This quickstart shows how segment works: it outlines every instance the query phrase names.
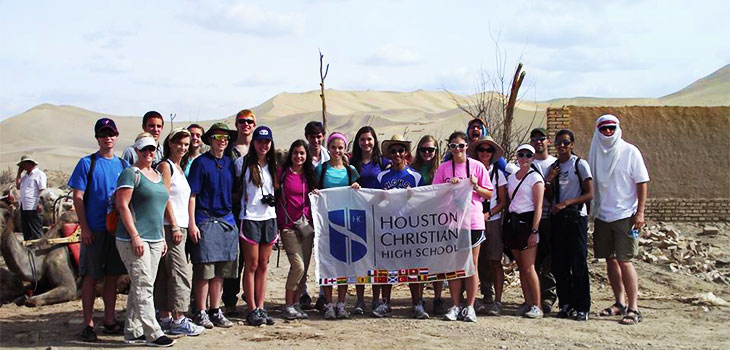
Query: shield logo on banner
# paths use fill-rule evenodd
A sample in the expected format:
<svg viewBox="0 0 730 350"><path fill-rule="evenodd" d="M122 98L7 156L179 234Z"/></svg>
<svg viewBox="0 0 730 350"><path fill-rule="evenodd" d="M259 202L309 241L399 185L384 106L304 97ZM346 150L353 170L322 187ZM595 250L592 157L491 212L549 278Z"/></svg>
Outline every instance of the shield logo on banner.
<svg viewBox="0 0 730 350"><path fill-rule="evenodd" d="M347 209L336 210L328 212L329 223L330 249L330 254L338 260L348 264L356 262L363 258L367 253L367 235L365 210L351 209Z"/></svg>

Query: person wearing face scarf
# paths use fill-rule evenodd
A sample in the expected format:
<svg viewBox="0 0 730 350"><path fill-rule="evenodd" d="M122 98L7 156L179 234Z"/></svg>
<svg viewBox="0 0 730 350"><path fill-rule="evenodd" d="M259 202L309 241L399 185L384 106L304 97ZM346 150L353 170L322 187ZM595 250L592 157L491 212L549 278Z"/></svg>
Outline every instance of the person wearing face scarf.
<svg viewBox="0 0 730 350"><path fill-rule="evenodd" d="M638 240L639 232L645 223L644 212L648 189L649 175L641 153L637 147L624 141L619 120L613 115L608 114L598 117L589 155L589 164L593 172L595 183L591 214L594 218L594 257L606 259L608 276L615 298L615 303L600 312L599 316L611 316L622 315L621 324L632 325L642 321L642 316L638 309L638 276L631 261L638 253Z"/></svg>

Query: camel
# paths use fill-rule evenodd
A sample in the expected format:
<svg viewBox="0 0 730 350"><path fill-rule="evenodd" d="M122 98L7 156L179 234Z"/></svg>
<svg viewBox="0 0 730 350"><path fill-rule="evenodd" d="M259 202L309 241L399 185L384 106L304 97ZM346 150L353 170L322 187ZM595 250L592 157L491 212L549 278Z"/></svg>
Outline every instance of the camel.
<svg viewBox="0 0 730 350"><path fill-rule="evenodd" d="M46 291L40 294L34 295L22 300L25 305L31 307L59 303L76 299L77 295L76 271L67 246L62 244L51 245L47 244L30 248L24 246L15 232L15 223L12 219L14 212L14 206L10 205L5 213L5 226L0 235L0 251L9 270L17 275L21 280L29 282L34 290ZM69 210L62 215L58 224L52 227L45 235L45 239L62 237L63 223L72 223L78 221L74 211Z"/></svg>

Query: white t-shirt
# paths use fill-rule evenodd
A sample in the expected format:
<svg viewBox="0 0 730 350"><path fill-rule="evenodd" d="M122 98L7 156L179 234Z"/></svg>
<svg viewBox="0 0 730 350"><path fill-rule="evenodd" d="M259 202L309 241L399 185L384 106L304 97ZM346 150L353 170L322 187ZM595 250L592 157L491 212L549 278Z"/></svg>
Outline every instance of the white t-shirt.
<svg viewBox="0 0 730 350"><path fill-rule="evenodd" d="M185 174L181 171L168 158L167 162L170 167L172 173L170 183L169 198L169 202L171 206L175 220L178 226L183 228L187 228L189 224L189 213L188 209L191 190ZM170 225L170 221L165 214L163 221L164 225Z"/></svg>
<svg viewBox="0 0 730 350"><path fill-rule="evenodd" d="M314 161L314 159L312 160L312 164L315 169L318 165L319 165L330 160L330 157L327 150L324 146L320 146L320 157L318 161Z"/></svg>
<svg viewBox="0 0 730 350"><path fill-rule="evenodd" d="M571 155L568 161L560 163L560 173L557 178L553 183L558 182L559 186L559 202L561 202L578 197L582 196L581 180L584 181L592 177L589 165L586 160L582 159L578 162L578 170L580 177L580 179L576 173L575 166L575 161L579 158L575 155ZM581 216L586 216L587 214L586 206L583 204L580 212Z"/></svg>
<svg viewBox="0 0 730 350"><path fill-rule="evenodd" d="M611 222L632 216L636 211L638 205L637 188L637 184L650 181L649 175L641 153L637 147L631 144L627 144L623 154L619 155L613 175L610 179L601 180L600 178L595 180L600 192L600 209L596 216L599 219L606 222Z"/></svg>
<svg viewBox="0 0 730 350"><path fill-rule="evenodd" d="M36 167L29 173L22 176L20 184L20 201L22 210L36 210L41 191L47 188L47 178L45 173Z"/></svg>
<svg viewBox="0 0 730 350"><path fill-rule="evenodd" d="M543 183L544 181L541 175L534 171L531 171L524 180L514 196L513 198L512 194L523 179L517 179L516 173L511 174L507 179L508 185L508 195L512 198L509 207L510 212L519 214L535 210L535 205L533 201L533 185L537 183Z"/></svg>
<svg viewBox="0 0 730 350"><path fill-rule="evenodd" d="M548 155L546 159L540 160L536 158L533 160L533 164L539 169L544 178L547 174L551 165L554 164L557 159L555 156ZM549 204L546 198L543 202L542 215L542 219L548 218L549 208Z"/></svg>
<svg viewBox="0 0 730 350"><path fill-rule="evenodd" d="M492 173L494 169L494 164L491 164L488 169L488 173L491 181L495 188L494 192L490 200L489 209L493 208L497 206L498 200L498 188L507 185L507 180L504 174L505 173L498 169L494 172L496 173L493 177ZM488 221L492 221L501 219L501 213L496 213L492 215Z"/></svg>
<svg viewBox="0 0 730 350"><path fill-rule="evenodd" d="M245 175L246 191L249 200L246 203L246 196L242 196L241 201L241 212L238 219L256 221L263 221L276 218L276 212L275 207L271 206L262 202L263 196L266 194L274 195L273 179L268 169L268 165L266 163L263 167L259 165L259 169L263 182L263 187L258 187L251 182L251 171L247 170ZM234 163L237 177L241 176L244 157L240 157Z"/></svg>

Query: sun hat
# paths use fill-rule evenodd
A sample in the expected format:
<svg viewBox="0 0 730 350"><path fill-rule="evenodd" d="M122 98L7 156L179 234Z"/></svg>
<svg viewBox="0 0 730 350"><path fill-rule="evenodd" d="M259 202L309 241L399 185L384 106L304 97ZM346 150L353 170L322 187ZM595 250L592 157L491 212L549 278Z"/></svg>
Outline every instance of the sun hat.
<svg viewBox="0 0 730 350"><path fill-rule="evenodd" d="M381 149L385 152L387 152L390 147L397 144L403 145L406 149L406 153L410 153L411 151L411 141L405 139L402 135L397 134L392 136L390 140L384 140L381 144Z"/></svg>
<svg viewBox="0 0 730 350"><path fill-rule="evenodd" d="M210 145L210 136L214 134L217 131L221 130L226 131L229 137L229 142L234 142L237 138L238 133L237 130L231 130L225 122L219 122L212 125L210 129L202 136L202 140L206 145Z"/></svg>
<svg viewBox="0 0 730 350"><path fill-rule="evenodd" d="M174 137L181 133L187 134L189 137L191 134L190 132L187 128L183 127L177 127L179 128L174 128L170 133L168 137L168 139L172 140Z"/></svg>
<svg viewBox="0 0 730 350"><path fill-rule="evenodd" d="M492 160L495 162L503 156L504 152L503 148L490 136L482 136L477 140L472 143L469 147L469 156L475 159L478 159L477 150L478 147L483 144L486 144L494 148L495 150L492 156Z"/></svg>
<svg viewBox="0 0 730 350"><path fill-rule="evenodd" d="M252 138L253 141L262 140L273 140L273 135L271 129L265 126L260 126L255 129L253 133Z"/></svg>
<svg viewBox="0 0 730 350"><path fill-rule="evenodd" d="M534 147L528 144L522 144L516 149L515 153L519 152L521 150L527 150L534 154L536 153Z"/></svg>
<svg viewBox="0 0 730 350"><path fill-rule="evenodd" d="M26 161L34 163L36 165L38 165L38 162L33 159L32 156L28 155L24 155L22 156L21 156L20 160L17 164L19 167L23 162L27 162Z"/></svg>

